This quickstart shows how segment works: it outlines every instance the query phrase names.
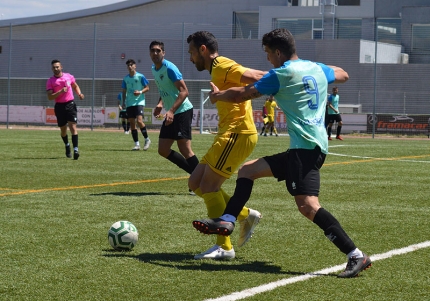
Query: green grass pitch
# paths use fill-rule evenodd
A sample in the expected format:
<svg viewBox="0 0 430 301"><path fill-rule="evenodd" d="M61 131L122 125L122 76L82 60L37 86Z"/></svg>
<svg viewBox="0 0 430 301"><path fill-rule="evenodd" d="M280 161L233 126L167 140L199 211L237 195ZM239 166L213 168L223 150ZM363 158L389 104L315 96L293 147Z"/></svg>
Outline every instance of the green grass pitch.
<svg viewBox="0 0 430 301"><path fill-rule="evenodd" d="M157 132L150 132L152 144L148 151L132 152L133 143L130 135L124 135L122 131L79 130L80 159L76 161L66 158L59 130L21 129L0 129L0 209L1 231L0 256L0 300L170 300L195 301L212 299L235 300L231 294L278 281L296 277L346 263L346 258L327 239L318 227L300 215L283 183L271 178L257 180L248 206L262 212L263 218L250 241L242 248L236 248L236 259L228 262L221 261L193 260L193 255L202 252L214 244L215 237L201 235L192 227L191 220L207 216L202 199L188 194L187 174L157 154ZM330 152L321 171L320 204L335 215L359 248L371 256L430 241L430 141L426 139L377 139L345 137L345 141L330 141ZM337 279L333 273L291 283L254 295L250 294L245 300L271 301L278 300L430 300L430 248L425 248L375 261L372 267L353 279ZM115 252L109 245L107 235L108 228L117 220L129 220L139 229L139 242L131 252ZM288 149L289 137L261 137L251 159ZM192 143L194 151L200 159L212 142L214 136L195 134ZM236 174L222 186L229 193L233 193ZM233 244L238 240L237 231L232 234Z"/></svg>

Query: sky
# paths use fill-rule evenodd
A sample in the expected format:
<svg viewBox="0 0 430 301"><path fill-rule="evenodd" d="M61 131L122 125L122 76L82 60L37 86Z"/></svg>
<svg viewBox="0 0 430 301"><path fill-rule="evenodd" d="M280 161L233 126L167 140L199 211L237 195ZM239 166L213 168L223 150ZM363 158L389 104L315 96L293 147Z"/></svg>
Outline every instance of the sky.
<svg viewBox="0 0 430 301"><path fill-rule="evenodd" d="M40 1L32 0L0 0L0 20L4 20L39 16L56 14L74 11L112 4L125 1L126 0L38 0Z"/></svg>

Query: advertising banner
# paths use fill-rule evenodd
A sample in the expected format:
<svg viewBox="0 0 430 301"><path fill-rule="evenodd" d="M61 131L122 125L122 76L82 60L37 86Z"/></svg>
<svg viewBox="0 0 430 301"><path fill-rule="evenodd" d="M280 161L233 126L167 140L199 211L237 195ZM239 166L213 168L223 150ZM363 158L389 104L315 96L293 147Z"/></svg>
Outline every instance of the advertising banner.
<svg viewBox="0 0 430 301"><path fill-rule="evenodd" d="M401 134L424 134L428 135L429 131L430 131L429 127L430 121L429 115L398 115L378 114L374 115L369 113L367 116L367 133L372 133L374 123L375 125L375 132L378 133Z"/></svg>

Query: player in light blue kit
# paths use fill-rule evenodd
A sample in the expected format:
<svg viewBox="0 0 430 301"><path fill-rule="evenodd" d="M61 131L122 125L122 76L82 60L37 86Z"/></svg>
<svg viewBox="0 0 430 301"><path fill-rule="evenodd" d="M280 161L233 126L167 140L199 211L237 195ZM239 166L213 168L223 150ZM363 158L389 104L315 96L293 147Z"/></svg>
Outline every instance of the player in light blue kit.
<svg viewBox="0 0 430 301"><path fill-rule="evenodd" d="M135 141L134 151L140 150L140 145L136 125L139 126L141 132L145 139L143 150L147 150L149 147L151 142L148 136L146 126L143 121L145 101L145 93L149 91L149 83L143 74L136 71L136 64L133 59L129 59L126 63L129 73L129 74L125 76L122 82L123 95L123 99L125 99L126 105L126 110L134 143Z"/></svg>
<svg viewBox="0 0 430 301"><path fill-rule="evenodd" d="M158 153L188 173L191 174L199 162L191 147L192 131L191 127L193 115L193 106L188 97L188 90L186 85L178 68L171 62L165 59L164 43L159 41L152 41L149 47L151 58L154 64L152 66L152 73L160 95L159 102L156 107L153 114L157 118L164 117L159 136ZM171 149L175 140L180 153ZM164 116L160 115L163 105L166 111ZM189 194L194 194L191 190Z"/></svg>
<svg viewBox="0 0 430 301"><path fill-rule="evenodd" d="M339 100L338 89L337 87L333 87L332 89L332 93L333 94L329 95L327 104L328 108L328 123L327 130L328 140L332 140L331 136L333 123L337 121L337 128L336 139L340 140L344 140L343 139L340 135L342 126L343 124L341 116L339 110Z"/></svg>
<svg viewBox="0 0 430 301"><path fill-rule="evenodd" d="M234 229L234 223L240 211L250 197L255 179L265 177L274 177L281 181L285 180L288 191L295 199L296 205L302 214L321 228L328 239L342 252L348 256L348 262L345 270L337 276L344 278L352 277L371 266L371 261L368 256L358 249L343 229L337 219L322 207L319 202L320 175L319 170L323 165L328 149L328 143L324 123L327 89L328 83L341 83L348 80L348 74L341 68L299 59L296 53L294 38L287 29L276 29L263 36L262 43L268 59L275 68L254 84L243 87L231 88L222 92L212 84L213 91L210 95L212 104L217 101L240 102L250 98L256 98L262 95L274 95L278 105L286 115L288 131L290 138L290 145L288 151L246 162L239 170L235 191L221 218L197 220L193 222L194 227L205 234L213 234L230 235Z"/></svg>

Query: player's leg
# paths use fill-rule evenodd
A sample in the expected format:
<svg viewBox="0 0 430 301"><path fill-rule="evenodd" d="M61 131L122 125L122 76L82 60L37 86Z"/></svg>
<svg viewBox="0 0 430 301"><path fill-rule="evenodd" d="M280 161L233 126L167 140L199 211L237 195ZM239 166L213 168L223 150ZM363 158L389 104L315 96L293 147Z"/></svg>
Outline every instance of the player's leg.
<svg viewBox="0 0 430 301"><path fill-rule="evenodd" d="M69 126L69 129L72 135L73 154L74 161L75 159L76 161L79 157L80 156L78 148L78 137L77 124L74 122L68 122Z"/></svg>
<svg viewBox="0 0 430 301"><path fill-rule="evenodd" d="M319 202L320 176L319 170L323 164L325 159L325 155L321 153L320 148L312 150L294 150L288 158L288 169L286 185L290 194L294 196L299 212L320 227L323 231L325 236L342 252L348 256L348 264L346 270L339 275L339 277L352 277L370 266L371 262L369 258L359 250L341 226L337 219L321 206Z"/></svg>
<svg viewBox="0 0 430 301"><path fill-rule="evenodd" d="M196 174L193 172L190 178L191 181L195 181L195 178L191 179L194 175L199 174L203 176L200 179L199 189L196 189L196 194L201 196L203 199L207 209L207 213L209 217L216 217L221 215L225 208L225 203L223 195L220 189L219 189L226 178L213 171L207 164L199 164L195 170ZM231 242L230 236L226 236L218 235L214 246L194 257L196 259L232 259L236 256Z"/></svg>
<svg viewBox="0 0 430 301"><path fill-rule="evenodd" d="M330 119L328 124L327 129L328 140L331 140L332 128L334 122L335 121Z"/></svg>
<svg viewBox="0 0 430 301"><path fill-rule="evenodd" d="M145 140L143 150L147 151L151 143L151 140L149 139L146 126L143 121L143 106L137 106L140 108L136 114L136 121L137 125L140 129L141 133L143 136Z"/></svg>
<svg viewBox="0 0 430 301"><path fill-rule="evenodd" d="M342 140L344 139L340 136L343 123L340 114L338 114L337 123L337 128L336 139L341 140Z"/></svg>
<svg viewBox="0 0 430 301"><path fill-rule="evenodd" d="M65 109L65 105L60 103L56 103L54 107L54 112L57 120L57 124L60 129L60 135L62 139L65 146L65 149L66 157L71 158L71 152L70 145L68 140L67 129L68 128L67 121L67 115Z"/></svg>
<svg viewBox="0 0 430 301"><path fill-rule="evenodd" d="M129 106L131 107L127 107L126 111L127 109L128 122L130 122L130 128L133 140L135 145L132 150L135 151L140 150L140 143L138 137L137 127L136 120L136 112L138 111L138 107L136 106Z"/></svg>
<svg viewBox="0 0 430 301"><path fill-rule="evenodd" d="M197 157L194 153L191 146L192 144L192 129L191 127L193 115L193 109L175 115L174 118L173 123L166 127L174 128L173 129L172 137L177 141L177 144L180 154L175 155L177 158L185 168L184 170L190 174L192 173L195 168L199 163L199 161Z"/></svg>

